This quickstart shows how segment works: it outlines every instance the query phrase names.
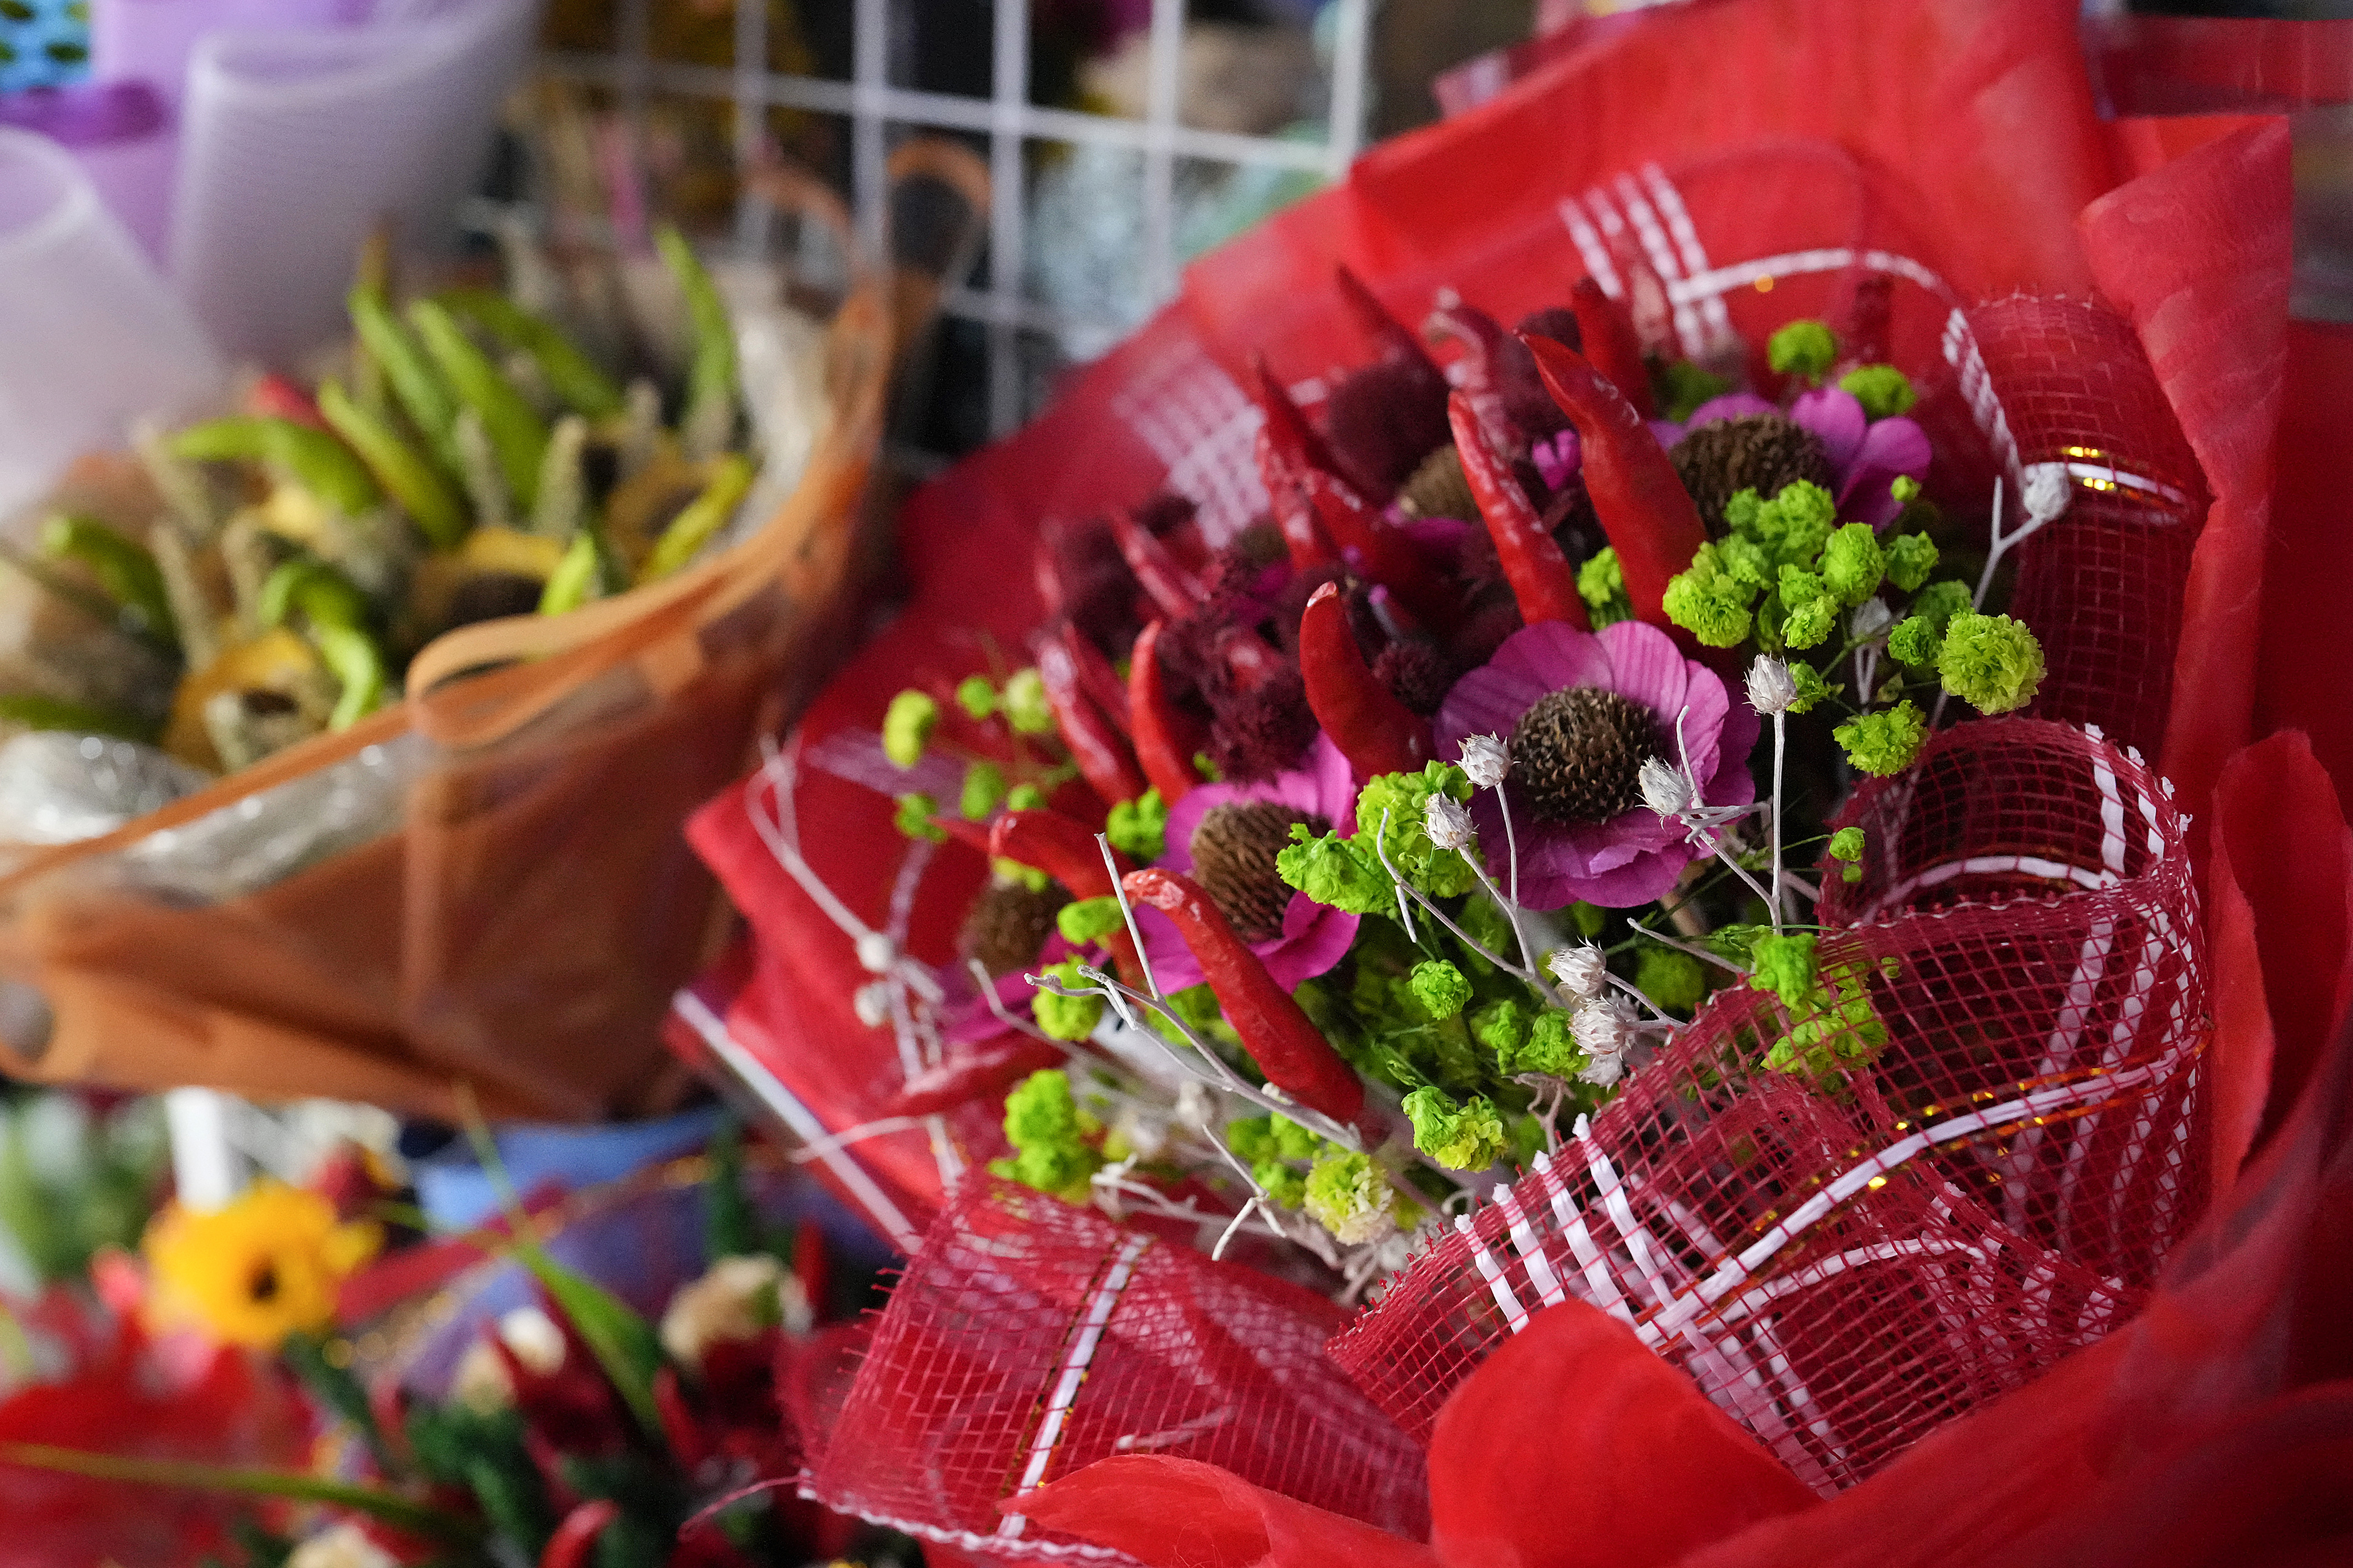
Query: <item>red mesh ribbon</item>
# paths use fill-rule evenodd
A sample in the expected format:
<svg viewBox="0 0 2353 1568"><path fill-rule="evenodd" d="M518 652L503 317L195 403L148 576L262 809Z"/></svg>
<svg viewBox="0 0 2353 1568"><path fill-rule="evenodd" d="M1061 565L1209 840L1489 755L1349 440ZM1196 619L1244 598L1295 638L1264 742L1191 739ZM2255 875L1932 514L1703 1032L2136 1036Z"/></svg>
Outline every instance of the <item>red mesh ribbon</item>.
<svg viewBox="0 0 2353 1568"><path fill-rule="evenodd" d="M2010 612L2034 630L2042 644L2049 671L2031 710L2036 716L2099 726L2123 742L2156 749L2163 739L2189 562L2209 506L2205 481L2130 322L2097 305L2079 300L2017 296L1978 306L1964 317L1974 352L1957 332L1948 352L1960 362L1963 388L1978 387L1978 419L2008 471L2007 508L2016 528L2024 521L2021 491L2037 471L2056 472L2067 483L2068 509L2021 545Z"/></svg>
<svg viewBox="0 0 2353 1568"><path fill-rule="evenodd" d="M2180 816L2140 759L2072 727L2005 719L1968 725L1933 740L1913 774L1865 787L1841 820L1864 827L1870 849L1860 882L1830 882L1820 954L1824 980L1861 985L1888 1040L1869 1061L1817 1079L1755 1066L1790 1024L1778 1001L1742 985L1719 993L1584 1133L1480 1207L1398 1277L1331 1352L1401 1426L1425 1438L1445 1396L1535 1309L1572 1294L1622 1317L1819 1491L1860 1480L1936 1426L2022 1384L2131 1315L2167 1247L2196 1215L2203 1190L2196 1065L2204 1037L2204 977Z"/></svg>
<svg viewBox="0 0 2353 1568"><path fill-rule="evenodd" d="M1322 1347L1346 1320L1345 1310L1295 1287L1011 1184L976 1175L962 1184L895 1289L807 1491L829 1506L987 1557L1126 1561L1121 1554L1039 1531L999 1511L999 1501L1116 1453L1166 1453L1215 1464L1283 1495L1416 1537L1427 1531L1426 1490L1419 1450L1336 1372Z"/></svg>

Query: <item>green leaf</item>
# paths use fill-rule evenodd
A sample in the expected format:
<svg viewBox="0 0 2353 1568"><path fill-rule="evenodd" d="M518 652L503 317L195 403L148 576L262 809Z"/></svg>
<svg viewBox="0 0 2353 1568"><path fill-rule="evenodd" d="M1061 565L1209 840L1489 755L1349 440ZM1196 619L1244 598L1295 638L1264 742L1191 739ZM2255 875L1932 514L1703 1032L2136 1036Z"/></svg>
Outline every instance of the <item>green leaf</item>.
<svg viewBox="0 0 2353 1568"><path fill-rule="evenodd" d="M379 1488L332 1480L301 1472L124 1457L40 1444L0 1443L0 1464L136 1484L277 1498L350 1509L413 1532L451 1542L470 1542L479 1538L475 1527L439 1510Z"/></svg>
<svg viewBox="0 0 2353 1568"><path fill-rule="evenodd" d="M663 1360L657 1331L648 1321L602 1287L554 1260L540 1244L509 1180L493 1140L475 1110L470 1090L459 1085L466 1132L508 1215L512 1232L501 1250L531 1272L587 1344L609 1381L648 1432L660 1431L660 1420L651 1386Z"/></svg>

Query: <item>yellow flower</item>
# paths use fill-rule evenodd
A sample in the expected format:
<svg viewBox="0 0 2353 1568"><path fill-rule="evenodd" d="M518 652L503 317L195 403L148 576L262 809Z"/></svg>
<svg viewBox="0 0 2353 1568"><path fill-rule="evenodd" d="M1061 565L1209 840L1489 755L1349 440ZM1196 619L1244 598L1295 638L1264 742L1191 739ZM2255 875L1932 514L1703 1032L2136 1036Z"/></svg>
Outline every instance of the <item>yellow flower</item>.
<svg viewBox="0 0 2353 1568"><path fill-rule="evenodd" d="M155 1285L150 1313L172 1326L193 1326L220 1342L273 1350L290 1333L314 1331L331 1324L340 1285L381 1246L381 1229L373 1224L339 1225L332 1204L316 1194L265 1180L223 1208L196 1214L174 1204L151 1223L142 1244Z"/></svg>

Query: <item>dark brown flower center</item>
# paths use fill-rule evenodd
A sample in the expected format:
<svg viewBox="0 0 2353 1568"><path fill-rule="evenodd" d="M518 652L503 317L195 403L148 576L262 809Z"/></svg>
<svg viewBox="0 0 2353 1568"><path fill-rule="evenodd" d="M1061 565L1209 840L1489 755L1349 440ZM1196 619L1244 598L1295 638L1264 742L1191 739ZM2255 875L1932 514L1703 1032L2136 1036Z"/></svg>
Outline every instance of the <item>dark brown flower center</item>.
<svg viewBox="0 0 2353 1568"><path fill-rule="evenodd" d="M279 1293L280 1283L274 1263L269 1259L259 1263L248 1283L248 1298L256 1303L266 1304L273 1300Z"/></svg>
<svg viewBox="0 0 2353 1568"><path fill-rule="evenodd" d="M1070 899L1057 883L1039 892L1017 882L993 885L975 902L961 929L958 950L966 957L979 962L993 978L1025 970L1036 961L1052 926L1056 910Z"/></svg>
<svg viewBox="0 0 2353 1568"><path fill-rule="evenodd" d="M1431 451L1406 480L1398 494L1398 503L1414 516L1424 518L1449 518L1475 522L1481 519L1462 466L1459 450L1450 442Z"/></svg>
<svg viewBox="0 0 2353 1568"><path fill-rule="evenodd" d="M1193 877L1243 941L1255 942L1279 936L1293 891L1277 871L1276 857L1289 843L1292 826L1303 825L1317 837L1331 827L1327 818L1270 801L1219 805L1205 815L1193 832L1189 847L1194 864Z"/></svg>
<svg viewBox="0 0 2353 1568"><path fill-rule="evenodd" d="M1581 686L1555 691L1532 705L1518 721L1510 741L1511 775L1518 781L1540 818L1561 826L1605 822L1630 808L1640 801L1639 773L1642 763L1656 752L1653 718L1648 709L1618 692Z"/></svg>
<svg viewBox="0 0 2353 1568"><path fill-rule="evenodd" d="M1801 479L1830 488L1835 474L1822 440L1787 416L1776 413L1761 413L1710 422L1691 431L1670 451L1671 459L1711 531L1721 533L1725 529L1725 506L1740 489L1754 489L1760 499L1769 499L1788 484Z"/></svg>

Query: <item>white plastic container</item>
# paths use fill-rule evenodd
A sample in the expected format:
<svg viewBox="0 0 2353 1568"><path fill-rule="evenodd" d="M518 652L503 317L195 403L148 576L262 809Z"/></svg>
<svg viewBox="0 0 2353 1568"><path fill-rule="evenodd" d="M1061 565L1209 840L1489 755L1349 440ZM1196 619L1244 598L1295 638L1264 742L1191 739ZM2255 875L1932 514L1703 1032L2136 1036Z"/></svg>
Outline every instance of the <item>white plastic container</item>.
<svg viewBox="0 0 2353 1568"><path fill-rule="evenodd" d="M535 0L451 0L439 5L381 5L372 24L340 31L227 30L210 34L195 46L184 104L171 259L174 282L216 339L230 352L284 365L343 330L343 300L359 246L375 223L390 217L405 248L432 247L447 234L454 207L481 172L502 96L525 64L537 16Z"/></svg>
<svg viewBox="0 0 2353 1568"><path fill-rule="evenodd" d="M0 520L37 499L76 457L88 450L121 446L132 420L147 414L168 417L194 410L218 393L225 370L217 353L119 220L100 203L85 172L68 153L46 137L0 127Z"/></svg>

